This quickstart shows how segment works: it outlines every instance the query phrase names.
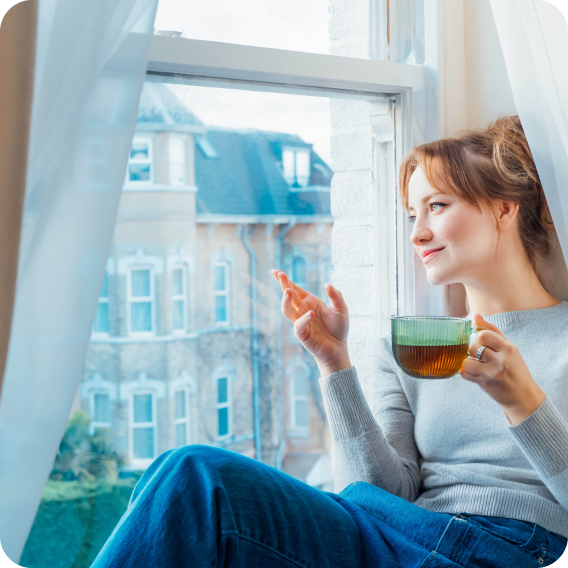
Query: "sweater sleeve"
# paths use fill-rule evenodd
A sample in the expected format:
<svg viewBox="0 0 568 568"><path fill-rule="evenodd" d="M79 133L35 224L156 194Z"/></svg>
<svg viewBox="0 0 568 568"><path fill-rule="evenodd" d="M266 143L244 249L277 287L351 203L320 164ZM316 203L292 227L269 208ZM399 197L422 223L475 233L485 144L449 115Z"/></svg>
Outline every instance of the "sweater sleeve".
<svg viewBox="0 0 568 568"><path fill-rule="evenodd" d="M420 482L419 454L414 437L414 417L403 389L389 359L390 352L383 351L371 391L372 410L364 396L354 367L334 373L320 380L324 402L332 435L331 457L335 491L339 492L354 481L364 481L412 502L417 498Z"/></svg>
<svg viewBox="0 0 568 568"><path fill-rule="evenodd" d="M545 484L561 506L568 511L568 424L552 401L547 397L541 405L530 415L518 424L509 426L510 432L531 464L538 473Z"/></svg>

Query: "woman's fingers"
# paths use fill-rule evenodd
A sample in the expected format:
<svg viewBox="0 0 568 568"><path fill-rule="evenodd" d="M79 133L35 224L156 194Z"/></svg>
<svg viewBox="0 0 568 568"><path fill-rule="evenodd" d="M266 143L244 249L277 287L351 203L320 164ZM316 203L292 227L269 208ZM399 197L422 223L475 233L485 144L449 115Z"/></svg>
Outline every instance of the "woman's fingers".
<svg viewBox="0 0 568 568"><path fill-rule="evenodd" d="M308 333L308 327L313 318L314 313L313 310L310 310L297 319L294 325L294 331L296 336L298 340L303 341L307 339Z"/></svg>
<svg viewBox="0 0 568 568"><path fill-rule="evenodd" d="M335 310L341 313L347 313L347 306L344 300L341 292L331 285L331 283L327 283L325 288L328 295L332 302L332 304Z"/></svg>
<svg viewBox="0 0 568 568"><path fill-rule="evenodd" d="M280 284L283 291L287 288L292 288L298 293L299 297L303 300L309 293L305 290L293 282L288 277L284 272L277 270L272 270L273 273Z"/></svg>
<svg viewBox="0 0 568 568"><path fill-rule="evenodd" d="M292 305L293 292L289 289L286 289L282 297L281 308L282 314L294 324L298 318L297 311Z"/></svg>
<svg viewBox="0 0 568 568"><path fill-rule="evenodd" d="M476 334L474 343L488 347L492 349L497 352L506 350L511 343L501 335L494 331L488 330L481 330Z"/></svg>
<svg viewBox="0 0 568 568"><path fill-rule="evenodd" d="M472 342L469 347L468 352L471 358L477 359L477 355L478 351L481 347L485 347L482 352L481 358L481 362L486 362L491 359L495 352L491 347L485 346L480 343L476 342Z"/></svg>

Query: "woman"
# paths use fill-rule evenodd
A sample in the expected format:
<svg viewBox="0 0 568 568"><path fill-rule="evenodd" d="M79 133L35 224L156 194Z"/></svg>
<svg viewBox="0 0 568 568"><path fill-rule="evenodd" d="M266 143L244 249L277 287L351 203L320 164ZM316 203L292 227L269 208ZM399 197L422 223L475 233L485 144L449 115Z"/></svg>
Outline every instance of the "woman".
<svg viewBox="0 0 568 568"><path fill-rule="evenodd" d="M307 567L522 567L550 565L566 548L568 529L568 302L559 302L546 291L537 274L538 260L549 252L547 206L532 157L518 117L504 117L487 129L417 147L406 156L400 170L400 194L413 226L411 240L432 284L463 283L478 333L458 376L440 381L410 379L394 363L389 338L380 338L379 374L362 392L347 350L348 310L340 292L327 283L331 306L294 284L283 272L273 271L283 290L282 312L293 323L296 336L314 357L321 373L321 387L333 437L332 452L335 488L340 494L321 492L254 460L223 450L198 445L164 453L147 470L133 492L129 507L92 567Z"/></svg>

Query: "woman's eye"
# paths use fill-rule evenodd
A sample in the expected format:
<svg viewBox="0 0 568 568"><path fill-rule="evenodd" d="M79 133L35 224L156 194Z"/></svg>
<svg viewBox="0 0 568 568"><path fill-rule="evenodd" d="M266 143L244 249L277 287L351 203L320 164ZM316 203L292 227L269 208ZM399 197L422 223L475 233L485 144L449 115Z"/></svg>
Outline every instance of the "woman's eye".
<svg viewBox="0 0 568 568"><path fill-rule="evenodd" d="M436 206L440 206L441 208L446 206L447 204L436 202L432 203L431 202L430 206L434 212L436 210L435 208Z"/></svg>
<svg viewBox="0 0 568 568"><path fill-rule="evenodd" d="M414 225L416 218L415 216L410 216L409 218L409 222Z"/></svg>

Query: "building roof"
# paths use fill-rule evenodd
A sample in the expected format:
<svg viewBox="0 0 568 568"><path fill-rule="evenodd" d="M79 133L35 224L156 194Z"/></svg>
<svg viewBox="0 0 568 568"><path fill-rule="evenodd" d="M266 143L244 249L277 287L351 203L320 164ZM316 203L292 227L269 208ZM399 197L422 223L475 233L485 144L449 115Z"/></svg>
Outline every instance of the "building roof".
<svg viewBox="0 0 568 568"><path fill-rule="evenodd" d="M333 171L298 135L256 130L232 130L209 128L205 139L198 140L195 150L195 166L197 191L197 214L266 215L330 215L330 188ZM282 150L286 147L310 149L311 172L307 187L294 189L284 179L282 168Z"/></svg>

